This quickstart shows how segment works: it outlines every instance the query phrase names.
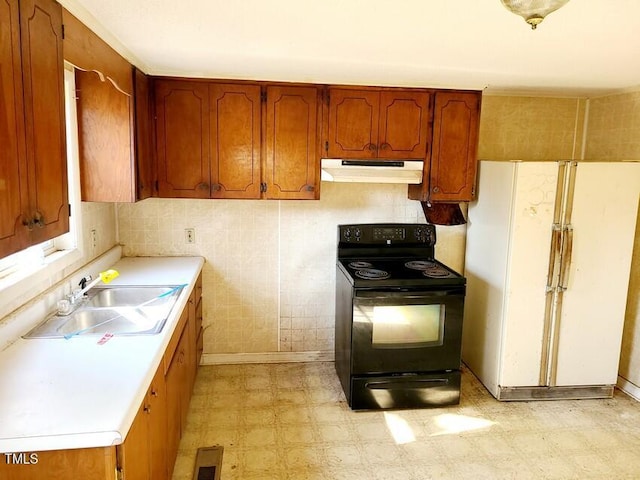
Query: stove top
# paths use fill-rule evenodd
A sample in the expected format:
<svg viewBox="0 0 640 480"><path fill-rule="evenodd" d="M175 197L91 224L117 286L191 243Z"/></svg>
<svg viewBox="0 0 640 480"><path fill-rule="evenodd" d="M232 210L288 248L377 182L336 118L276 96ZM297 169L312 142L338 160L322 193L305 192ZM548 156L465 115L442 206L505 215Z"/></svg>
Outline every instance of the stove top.
<svg viewBox="0 0 640 480"><path fill-rule="evenodd" d="M340 259L338 263L343 271L356 287L421 286L462 285L466 283L465 278L461 275L435 259L407 257L408 258L372 258Z"/></svg>
<svg viewBox="0 0 640 480"><path fill-rule="evenodd" d="M465 285L465 278L434 258L436 235L435 226L427 224L364 224L342 225L338 226L338 264L344 273L356 287L388 287L458 285Z"/></svg>

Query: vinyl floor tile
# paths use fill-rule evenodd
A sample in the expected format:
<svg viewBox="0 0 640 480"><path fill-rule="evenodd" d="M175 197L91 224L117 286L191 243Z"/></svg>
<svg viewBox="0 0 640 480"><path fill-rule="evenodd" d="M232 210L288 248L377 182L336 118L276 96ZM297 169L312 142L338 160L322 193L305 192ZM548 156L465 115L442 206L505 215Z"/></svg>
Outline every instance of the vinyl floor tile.
<svg viewBox="0 0 640 480"><path fill-rule="evenodd" d="M353 412L347 406L332 363L315 362L299 364L229 365L204 366L199 369L184 433L174 469L173 480L191 480L197 447L224 445L221 480L459 480L474 479L509 480L640 479L640 403L617 391L612 399L575 401L497 402L468 370L463 369L461 405L434 409Z"/></svg>

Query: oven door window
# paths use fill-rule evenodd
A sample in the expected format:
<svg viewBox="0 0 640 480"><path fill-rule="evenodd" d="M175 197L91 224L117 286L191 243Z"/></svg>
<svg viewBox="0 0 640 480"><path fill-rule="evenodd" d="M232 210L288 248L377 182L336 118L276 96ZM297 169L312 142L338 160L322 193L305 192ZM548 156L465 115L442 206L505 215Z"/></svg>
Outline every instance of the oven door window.
<svg viewBox="0 0 640 480"><path fill-rule="evenodd" d="M354 322L371 322L372 342L372 347L376 349L393 348L418 348L442 345L443 341L445 310L445 305L439 304L429 305L409 305L357 306L354 313Z"/></svg>
<svg viewBox="0 0 640 480"><path fill-rule="evenodd" d="M351 332L345 347L349 350L352 374L404 373L409 372L443 371L460 368L460 352L464 298L464 288L454 287L448 288L444 287L436 290L424 291L376 291L366 290L356 291L351 303Z"/></svg>

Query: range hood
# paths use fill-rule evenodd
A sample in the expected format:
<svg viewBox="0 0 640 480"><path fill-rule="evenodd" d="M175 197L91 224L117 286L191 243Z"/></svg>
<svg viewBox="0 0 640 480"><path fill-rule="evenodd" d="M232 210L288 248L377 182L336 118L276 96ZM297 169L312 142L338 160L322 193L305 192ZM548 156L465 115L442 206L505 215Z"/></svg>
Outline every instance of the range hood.
<svg viewBox="0 0 640 480"><path fill-rule="evenodd" d="M322 159L321 164L322 171L321 176L321 181L344 182L375 183L420 184L423 176L423 161L417 160L403 160L399 161L383 160L354 160L332 159Z"/></svg>

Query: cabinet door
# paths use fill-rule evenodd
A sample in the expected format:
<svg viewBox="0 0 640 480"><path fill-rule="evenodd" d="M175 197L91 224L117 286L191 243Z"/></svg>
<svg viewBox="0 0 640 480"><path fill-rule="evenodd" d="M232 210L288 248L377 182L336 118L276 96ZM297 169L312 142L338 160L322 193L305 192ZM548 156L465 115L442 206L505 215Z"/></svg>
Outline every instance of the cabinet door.
<svg viewBox="0 0 640 480"><path fill-rule="evenodd" d="M32 208L30 213L36 225L30 232L30 243L42 242L67 232L69 228L69 216L64 103L64 73L62 43L62 6L53 0L20 0L21 37L24 95L27 164L29 172L29 190Z"/></svg>
<svg viewBox="0 0 640 480"><path fill-rule="evenodd" d="M132 126L134 115L131 95L124 93L109 80L101 77L95 72L76 70L75 74L77 95L78 131L81 183L81 195L83 201L103 202L132 202L136 200L135 181L135 168L134 133Z"/></svg>
<svg viewBox="0 0 640 480"><path fill-rule="evenodd" d="M27 459L31 453L36 454L38 459L37 463L28 463L20 464L8 463L4 455L0 462L0 479L5 480L64 480L68 479L79 480L114 480L116 465L116 447L111 446L102 448L89 448L58 450L52 450L26 453Z"/></svg>
<svg viewBox="0 0 640 480"><path fill-rule="evenodd" d="M378 90L357 90L333 88L328 90L330 95L329 106L328 146L327 155L331 158L342 158L361 159L377 157L378 139L379 108L380 96Z"/></svg>
<svg viewBox="0 0 640 480"><path fill-rule="evenodd" d="M481 92L437 92L435 96L433 143L431 160L430 183L430 200L435 201L472 201L475 191L475 181L477 166L477 148Z"/></svg>
<svg viewBox="0 0 640 480"><path fill-rule="evenodd" d="M181 405L180 401L183 394L181 390L183 384L184 372L184 352L181 353L179 345L175 352L174 357L165 376L166 385L167 431L166 441L167 449L167 473L169 478L171 478L178 449L181 433Z"/></svg>
<svg viewBox="0 0 640 480"><path fill-rule="evenodd" d="M27 230L23 224L27 219L23 214L23 209L28 203L28 192L24 129L24 111L23 104L19 12L17 0L0 0L0 64L4 68L0 68L0 182L2 186L0 190L0 258L24 248L27 241Z"/></svg>
<svg viewBox="0 0 640 480"><path fill-rule="evenodd" d="M318 141L318 90L314 87L267 87L266 121L266 159L265 166L266 198L273 199L318 199L319 160Z"/></svg>
<svg viewBox="0 0 640 480"><path fill-rule="evenodd" d="M209 116L208 85L203 82L156 80L155 91L158 180L159 197L178 198L210 198Z"/></svg>
<svg viewBox="0 0 640 480"><path fill-rule="evenodd" d="M133 423L125 439L124 443L117 448L118 454L118 465L122 472L124 480L149 480L149 460L149 433L148 429L150 410L145 398L137 413Z"/></svg>
<svg viewBox="0 0 640 480"><path fill-rule="evenodd" d="M135 110L135 146L136 186L137 200L142 200L153 196L154 172L151 106L150 97L151 99L150 81L148 76L138 69L134 67L134 88Z"/></svg>
<svg viewBox="0 0 640 480"><path fill-rule="evenodd" d="M430 137L430 96L429 92L411 91L383 91L380 95L380 111L378 157L385 159L410 159L425 160Z"/></svg>
<svg viewBox="0 0 640 480"><path fill-rule="evenodd" d="M260 174L261 102L260 87L256 85L211 84L209 88L210 96L210 126L212 198L244 198L255 199L260 198Z"/></svg>
<svg viewBox="0 0 640 480"><path fill-rule="evenodd" d="M180 390L180 435L182 436L185 431L187 420L188 409L191 396L193 383L195 379L195 344L194 323L191 317L189 318L182 335L178 348L182 370Z"/></svg>
<svg viewBox="0 0 640 480"><path fill-rule="evenodd" d="M164 480L168 478L167 465L167 409L166 386L162 362L152 381L147 398L150 411L149 420L149 447L150 451L149 468L149 479L158 480Z"/></svg>

